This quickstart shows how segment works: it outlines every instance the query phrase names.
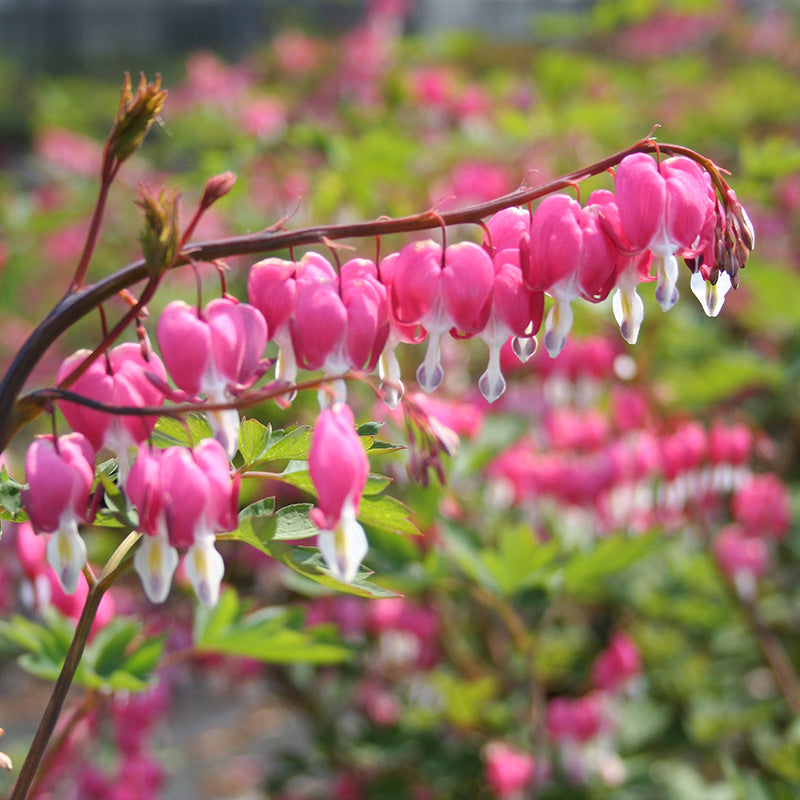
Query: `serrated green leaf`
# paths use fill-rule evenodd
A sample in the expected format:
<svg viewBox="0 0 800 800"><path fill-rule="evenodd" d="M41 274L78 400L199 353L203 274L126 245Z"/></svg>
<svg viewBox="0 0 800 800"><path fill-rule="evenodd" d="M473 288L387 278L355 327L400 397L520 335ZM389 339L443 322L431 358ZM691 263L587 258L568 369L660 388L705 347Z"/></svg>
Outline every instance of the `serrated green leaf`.
<svg viewBox="0 0 800 800"><path fill-rule="evenodd" d="M271 517L274 511L275 497L267 497L253 503L242 509L239 513L239 520L250 518Z"/></svg>
<svg viewBox="0 0 800 800"><path fill-rule="evenodd" d="M244 460L245 465L253 464L263 460L263 456L267 452L272 432L271 426L265 425L255 419L247 419L242 422L239 432L239 450Z"/></svg>
<svg viewBox="0 0 800 800"><path fill-rule="evenodd" d="M296 460L301 459L306 460L310 451L311 437L311 428L307 426L301 426L291 430L285 434L281 431L273 432L273 439L260 461L283 460Z"/></svg>

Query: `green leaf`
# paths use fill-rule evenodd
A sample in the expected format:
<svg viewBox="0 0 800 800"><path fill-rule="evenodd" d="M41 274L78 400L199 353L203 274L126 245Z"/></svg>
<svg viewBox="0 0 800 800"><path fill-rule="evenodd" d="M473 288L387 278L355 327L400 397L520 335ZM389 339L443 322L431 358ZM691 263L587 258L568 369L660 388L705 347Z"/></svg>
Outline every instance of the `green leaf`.
<svg viewBox="0 0 800 800"><path fill-rule="evenodd" d="M188 446L192 444L191 438L191 434L184 423L176 418L162 416L158 418L151 439L156 446L162 448L178 445Z"/></svg>
<svg viewBox="0 0 800 800"><path fill-rule="evenodd" d="M268 497L253 503L242 509L239 513L239 519L271 517L274 511L275 497Z"/></svg>
<svg viewBox="0 0 800 800"><path fill-rule="evenodd" d="M128 508L124 496L117 485L107 473L103 472L98 472L98 478L104 489L104 500L108 515L122 526L134 529L139 525L138 513L134 507Z"/></svg>
<svg viewBox="0 0 800 800"><path fill-rule="evenodd" d="M379 433L383 426L383 423L379 422L366 422L359 426L356 431L359 436L369 437L370 436L374 437Z"/></svg>
<svg viewBox="0 0 800 800"><path fill-rule="evenodd" d="M223 593L217 608L211 610L198 608L195 624L195 645L198 650L256 659L267 663L302 663L325 664L341 663L352 657L352 649L332 637L330 627L304 628L303 616L299 609L272 607L245 614L233 588Z"/></svg>
<svg viewBox="0 0 800 800"><path fill-rule="evenodd" d="M341 592L372 598L397 597L396 593L379 586L366 579L373 573L362 567L353 582L349 584L342 582L332 576L317 549L298 546L281 555L280 560L288 566L308 578L322 585Z"/></svg>
<svg viewBox="0 0 800 800"><path fill-rule="evenodd" d="M93 656L90 662L96 674L102 677L107 677L120 667L125 660L127 648L141 628L135 621L123 618L116 618L112 623L97 634L87 655Z"/></svg>
<svg viewBox="0 0 800 800"><path fill-rule="evenodd" d="M319 532L319 528L309 519L309 513L313 506L305 503L287 506L279 509L276 515L276 527L273 541L301 539L316 536Z"/></svg>
<svg viewBox="0 0 800 800"><path fill-rule="evenodd" d="M284 471L276 478L282 482L289 484L301 489L311 494L316 495L315 487L306 466L306 461L290 462ZM363 493L365 495L373 495L378 494L382 491L392 482L391 478L376 474L369 474Z"/></svg>
<svg viewBox="0 0 800 800"><path fill-rule="evenodd" d="M384 495L376 496L363 496L359 506L358 519L362 522L381 530L393 533L412 535L421 535L420 531L409 518L413 512L410 508L393 497Z"/></svg>
<svg viewBox="0 0 800 800"><path fill-rule="evenodd" d="M184 446L193 446L204 439L213 437L213 432L205 417L198 413L191 413L182 421L174 418L163 416L158 418L152 437L153 443L158 447L162 448L179 445Z"/></svg>
<svg viewBox="0 0 800 800"><path fill-rule="evenodd" d="M581 551L570 556L565 564L563 574L564 586L570 592L585 596L595 596L608 578L617 578L620 571L652 553L657 549L666 545L668 540L659 530L648 534L637 536L618 534L603 539L589 551Z"/></svg>
<svg viewBox="0 0 800 800"><path fill-rule="evenodd" d="M239 432L239 449L246 465L253 464L263 460L263 456L267 452L272 432L271 426L265 425L255 419L247 419L242 422Z"/></svg>
<svg viewBox="0 0 800 800"><path fill-rule="evenodd" d="M307 459L310 451L311 437L311 428L307 426L301 426L291 430L287 433L280 431L273 432L274 441L270 441L269 446L261 457L259 461Z"/></svg>
<svg viewBox="0 0 800 800"><path fill-rule="evenodd" d="M165 641L164 635L153 638L149 638L123 661L120 667L120 671L130 674L140 680L149 680L163 653Z"/></svg>
<svg viewBox="0 0 800 800"><path fill-rule="evenodd" d="M557 567L560 553L560 544L555 538L545 543L538 542L530 529L522 525L504 527L499 535L497 548L483 551L481 557L488 571L501 593L510 596L519 591L526 590L538 585L543 585Z"/></svg>
<svg viewBox="0 0 800 800"><path fill-rule="evenodd" d="M4 464L0 470L0 519L8 521L26 521L28 518L23 509L21 494L23 486L9 476Z"/></svg>

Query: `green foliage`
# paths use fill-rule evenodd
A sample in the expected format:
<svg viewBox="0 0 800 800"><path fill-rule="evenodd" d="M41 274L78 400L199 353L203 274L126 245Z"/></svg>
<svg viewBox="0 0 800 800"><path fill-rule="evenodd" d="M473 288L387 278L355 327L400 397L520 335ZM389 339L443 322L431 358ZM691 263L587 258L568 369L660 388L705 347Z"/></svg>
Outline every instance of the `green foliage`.
<svg viewBox="0 0 800 800"><path fill-rule="evenodd" d="M164 649L164 637L144 637L142 624L137 620L119 616L90 640L74 678L74 682L91 689L141 691L149 686ZM23 652L19 659L19 665L28 672L44 680L55 681L59 675L72 640L75 625L53 610L41 624L17 615L0 623L0 640Z"/></svg>
<svg viewBox="0 0 800 800"><path fill-rule="evenodd" d="M326 664L340 663L352 658L352 650L338 639L335 629L329 626L304 627L304 612L299 608L268 607L249 612L231 588L222 593L216 607L210 610L198 605L194 625L194 646L200 653L215 653L250 658L269 663Z"/></svg>

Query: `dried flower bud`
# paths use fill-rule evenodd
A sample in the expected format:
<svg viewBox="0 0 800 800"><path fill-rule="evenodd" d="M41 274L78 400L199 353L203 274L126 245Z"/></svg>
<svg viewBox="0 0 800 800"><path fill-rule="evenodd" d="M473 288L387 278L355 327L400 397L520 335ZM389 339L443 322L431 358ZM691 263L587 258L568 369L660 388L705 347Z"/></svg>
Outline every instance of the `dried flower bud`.
<svg viewBox="0 0 800 800"><path fill-rule="evenodd" d="M154 276L169 268L175 257L179 240L178 217L178 194L176 190L167 196L165 189L156 197L146 188L140 186L140 198L135 202L144 211L145 225L140 235L140 242L149 273Z"/></svg>
<svg viewBox="0 0 800 800"><path fill-rule="evenodd" d="M200 204L200 208L204 210L208 208L214 203L230 192L236 181L236 175L230 171L225 172L211 177L207 181Z"/></svg>
<svg viewBox="0 0 800 800"><path fill-rule="evenodd" d="M120 99L118 111L108 141L108 152L120 163L128 158L140 148L153 123L162 109L167 95L167 91L161 89L161 78L158 74L154 83L148 83L143 73L140 74L140 81L135 95L132 93L130 75L126 72Z"/></svg>

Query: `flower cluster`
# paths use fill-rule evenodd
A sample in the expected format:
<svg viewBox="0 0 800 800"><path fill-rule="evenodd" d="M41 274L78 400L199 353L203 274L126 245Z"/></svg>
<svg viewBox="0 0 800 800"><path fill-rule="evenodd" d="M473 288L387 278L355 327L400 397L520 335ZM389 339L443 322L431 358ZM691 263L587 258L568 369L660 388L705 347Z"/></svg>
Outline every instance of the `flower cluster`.
<svg viewBox="0 0 800 800"><path fill-rule="evenodd" d="M177 548L187 549L186 569L201 601L215 604L224 567L213 546L214 534L235 529L238 486L229 466L238 449L239 411L233 406L272 366L264 354L268 340L278 345L274 385L285 387L284 402L289 402L299 369L321 370L334 389L320 391L321 412L311 450L310 471L320 502L312 517L320 529L319 548L333 576L352 582L368 545L355 516L369 467L345 401L345 373L379 371L387 404L397 406L404 390L395 349L400 342L428 344L416 374L421 389L430 393L443 381L442 337L482 338L489 350L488 364L477 385L485 400L496 402L506 390L502 352L508 345L519 363L533 355L547 295L553 300L544 322L544 345L551 358L563 351L572 322L571 302L579 298L598 303L616 289L612 307L626 341L636 342L644 310L636 289L655 266L656 298L665 311L677 300L677 258L684 258L706 287L701 297L709 314L718 313L725 287L733 282L753 243L752 227L731 190L718 200L711 174L685 155L658 160L641 152L622 159L615 173L615 192L595 191L584 206L562 194L547 196L536 209L508 207L487 219L483 243L415 241L378 261L356 257L337 267L319 253L309 252L296 261L270 257L253 265L248 275L248 304L225 295L200 309L179 301L169 303L156 324L160 359L146 342L122 344L100 355L79 351L62 363L57 382L73 392L59 403L74 432L71 437L37 439L29 453L26 504L36 532L54 533L47 551L66 591L74 591L86 554L76 526L91 519L89 500L96 453L104 447L119 460L119 484L139 514L139 529L145 536L134 561L151 600L164 600L178 561ZM143 445L152 433L156 416L135 409L159 407L166 399L209 404L208 417L216 441L160 452ZM614 481L583 487L593 496L604 498L629 474L649 474L630 466L648 457L645 436L593 457L597 467L582 474ZM438 453L449 446L433 432L434 447L420 446L420 475L439 464ZM526 474L525 485L541 494L562 483L574 494L587 480L551 481ZM116 416L96 407L104 402L129 412ZM558 462L546 474L558 476ZM139 449L131 468L132 447Z"/></svg>

